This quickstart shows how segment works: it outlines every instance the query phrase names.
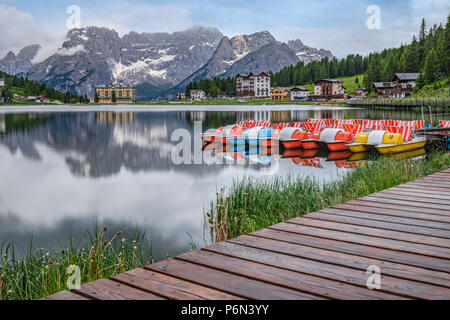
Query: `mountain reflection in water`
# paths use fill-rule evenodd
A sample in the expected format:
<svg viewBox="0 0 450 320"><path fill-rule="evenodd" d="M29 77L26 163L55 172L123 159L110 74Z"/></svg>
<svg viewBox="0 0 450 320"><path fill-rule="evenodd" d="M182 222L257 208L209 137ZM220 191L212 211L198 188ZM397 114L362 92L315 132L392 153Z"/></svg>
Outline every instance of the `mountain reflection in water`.
<svg viewBox="0 0 450 320"><path fill-rule="evenodd" d="M176 254L189 249L189 233L197 245L204 245L209 236L204 234L204 208L208 207L218 188L231 185L233 179L249 176L264 176L265 169L275 161L278 165L277 175L285 176L291 174L312 175L322 181L330 181L353 168L352 163L343 158L330 159L328 154L318 154L311 157L278 154L267 157L251 165L203 163L196 165L183 164L175 166L170 157L175 144L170 138L175 129L184 129L193 134L194 121L202 121L204 130L251 119L260 120L267 119L273 122L304 121L306 117L315 118L358 118L377 117L362 109L337 109L332 107L327 110L318 110L246 111L110 112L106 111L96 112L0 114L0 242L13 241L18 248L26 248L32 237L35 244L51 250L65 245L70 235L80 235L86 231L91 231L95 221L100 226L107 225L111 231L122 230L129 234L138 226L146 233L155 251L155 255ZM418 117L418 113L409 115L401 118ZM224 154L232 159L235 154Z"/></svg>

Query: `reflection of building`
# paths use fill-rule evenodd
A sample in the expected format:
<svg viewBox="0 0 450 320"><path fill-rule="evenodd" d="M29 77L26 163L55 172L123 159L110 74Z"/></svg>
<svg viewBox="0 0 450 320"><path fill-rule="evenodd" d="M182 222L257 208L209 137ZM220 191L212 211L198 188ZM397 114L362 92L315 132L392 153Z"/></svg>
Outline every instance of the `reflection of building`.
<svg viewBox="0 0 450 320"><path fill-rule="evenodd" d="M204 121L206 118L206 113L203 111L191 111L190 114L190 120L193 121Z"/></svg>
<svg viewBox="0 0 450 320"><path fill-rule="evenodd" d="M115 94L116 103L135 103L135 89L132 87L128 87L116 86L112 85L110 86L100 86L95 88L99 101L99 103L104 104L108 104L113 103L113 98Z"/></svg>
<svg viewBox="0 0 450 320"><path fill-rule="evenodd" d="M6 128L5 117L4 115L0 114L0 133L2 133L6 132Z"/></svg>
<svg viewBox="0 0 450 320"><path fill-rule="evenodd" d="M238 74L236 77L236 91L238 96L255 98L266 97L270 96L270 75L264 73L256 74L251 73L248 75L242 75Z"/></svg>
<svg viewBox="0 0 450 320"><path fill-rule="evenodd" d="M104 122L102 123L111 123L109 124L118 123L129 123L134 122L135 116L136 115L132 112L99 112L95 115L98 123Z"/></svg>

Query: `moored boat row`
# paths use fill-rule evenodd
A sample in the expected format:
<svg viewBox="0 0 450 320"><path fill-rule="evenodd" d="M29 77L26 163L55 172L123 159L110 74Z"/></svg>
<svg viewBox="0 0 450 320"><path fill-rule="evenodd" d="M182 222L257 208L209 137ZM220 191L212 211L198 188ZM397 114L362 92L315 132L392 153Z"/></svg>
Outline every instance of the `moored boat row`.
<svg viewBox="0 0 450 320"><path fill-rule="evenodd" d="M215 142L237 146L242 145L248 145L252 147L281 147L287 150L299 149L310 150L326 148L330 151L350 151L355 153L376 150L382 154L398 153L423 148L426 143L426 138L413 137L414 131L423 127L423 121L373 120L360 120L308 119L303 123L295 123L271 124L266 121L260 124L252 120L250 121L208 130L202 135L203 141L207 144Z"/></svg>

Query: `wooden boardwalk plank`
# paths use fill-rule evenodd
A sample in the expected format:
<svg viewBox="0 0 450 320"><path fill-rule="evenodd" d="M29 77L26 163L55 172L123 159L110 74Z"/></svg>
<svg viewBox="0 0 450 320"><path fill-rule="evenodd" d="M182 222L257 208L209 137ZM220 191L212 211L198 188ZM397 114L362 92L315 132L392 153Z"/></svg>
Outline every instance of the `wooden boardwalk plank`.
<svg viewBox="0 0 450 320"><path fill-rule="evenodd" d="M94 282L89 283L85 284L79 289L73 289L72 291L76 293L95 300L163 300L165 299L157 295L133 288L117 282L111 280L101 279Z"/></svg>
<svg viewBox="0 0 450 320"><path fill-rule="evenodd" d="M378 265L382 270L382 274L390 275L394 277L444 286L450 289L450 273L432 270L383 260L372 258L337 251L337 248L329 247L330 250L326 249L322 249L307 242L300 244L282 241L269 238L258 237L251 235L246 235L227 241L230 243L265 250L265 251L279 253L307 259L313 261L317 261L342 266L364 271L371 265ZM204 249L209 250L210 246Z"/></svg>
<svg viewBox="0 0 450 320"><path fill-rule="evenodd" d="M412 243L423 244L450 249L450 240L427 235L413 234L407 230L407 227L398 224L397 227L402 231L394 231L380 228L373 223L369 221L368 226L364 226L338 221L329 221L325 220L327 215L322 215L322 219L311 219L307 217L297 218L287 221L287 223L291 223L306 226L319 228L346 232L349 234L358 234L394 240L399 240ZM312 214L311 217L316 217L320 214ZM450 250L447 251L450 255Z"/></svg>
<svg viewBox="0 0 450 320"><path fill-rule="evenodd" d="M278 224L262 230L191 252L139 269L135 269L112 277L108 280L102 279L84 285L79 289L59 292L42 300L94 300L129 299L162 300L169 299L202 300L210 299L219 300L250 299L258 300L287 299L323 300L328 299L450 299L450 168L439 173L354 200ZM375 265L381 269L381 290L368 290L366 283L369 275L367 268Z"/></svg>
<svg viewBox="0 0 450 320"><path fill-rule="evenodd" d="M300 299L309 300L320 300L325 298L322 297L259 281L217 270L179 260L170 259L147 266L145 268L198 284L203 285L238 296L249 299L260 300L275 300L279 299L296 300Z"/></svg>
<svg viewBox="0 0 450 320"><path fill-rule="evenodd" d="M250 234L259 237L268 238L298 244L302 244L317 248L325 249L335 251L376 259L425 268L438 271L450 272L450 265L448 261L449 260L431 257L425 257L417 254L392 250L384 248L373 247L355 243L341 241L334 239L320 238L313 235L301 234L297 234L280 230L268 229L264 229Z"/></svg>
<svg viewBox="0 0 450 320"><path fill-rule="evenodd" d="M272 267L285 269L327 279L334 281L338 281L358 286L363 288L362 297L367 295L367 283L368 275L366 270L359 270L328 263L321 262L268 251L239 245L228 242L222 242L204 249L208 251L233 257L237 259L261 263ZM404 297L424 299L444 299L450 295L450 289L439 286L426 284L389 276L383 272L382 286L381 290L372 291L372 293L379 291ZM354 293L358 293L352 287L348 287ZM383 295L377 295L375 298L379 297L383 298ZM337 290L345 290L344 286ZM281 275L284 271L278 271ZM321 283L326 285L326 282ZM321 282L316 280L315 282Z"/></svg>
<svg viewBox="0 0 450 320"><path fill-rule="evenodd" d="M442 215L444 212L450 213L450 206L443 204L423 203L419 201L415 200L400 200L393 198L385 197L381 197L375 194L360 198L360 200L366 200L374 202L379 202L383 204L387 207L390 207L390 204L401 205L407 207L415 207L420 209L424 207L438 210Z"/></svg>
<svg viewBox="0 0 450 320"><path fill-rule="evenodd" d="M450 190L448 191L444 191L440 190L437 188L425 187L415 186L404 184L406 185L401 185L391 188L391 189L395 190L411 192L417 192L419 193L433 195L433 194L445 196L450 196Z"/></svg>
<svg viewBox="0 0 450 320"><path fill-rule="evenodd" d="M336 217L337 216L356 218L363 220L374 221L389 223L394 224L392 225L399 224L412 226L416 226L438 232L435 236L444 237L450 230L450 224L442 222L425 220L412 217L411 218L408 214L407 217L395 215L390 215L382 212L378 213L363 211L365 212L354 211L342 209L334 207L321 210L320 213L331 214ZM365 207L361 210L367 210ZM376 208L374 211L377 212Z"/></svg>
<svg viewBox="0 0 450 320"><path fill-rule="evenodd" d="M388 249L398 251L413 253L426 256L446 259L450 259L450 249L446 248L408 242L397 240L376 237L350 233L328 229L324 229L296 224L290 223L281 223L270 227L270 229L278 230L301 234L312 235L317 237L337 240L346 242L362 244L362 245Z"/></svg>
<svg viewBox="0 0 450 320"><path fill-rule="evenodd" d="M427 204L439 204L444 206L443 210L450 211L450 201L448 200L433 198L429 198L413 195L407 195L409 196L404 195L387 193L383 192L373 194L369 196L374 197L375 197L399 200L404 200L413 202L418 203L426 203L425 207L429 205ZM420 204L415 204L418 205L423 206Z"/></svg>
<svg viewBox="0 0 450 320"><path fill-rule="evenodd" d="M325 209L324 210L334 209L347 210L355 212L361 212L400 217L415 219L426 221L431 221L443 223L450 223L450 216L431 213L425 212L421 212L409 211L393 208L388 208L390 209L379 207L383 205L378 202L373 202L357 200L353 200L344 204L337 205L333 207Z"/></svg>
<svg viewBox="0 0 450 320"><path fill-rule="evenodd" d="M114 276L110 279L151 293L154 293L168 299L187 300L237 300L242 298L223 292L172 277L145 269L136 269Z"/></svg>
<svg viewBox="0 0 450 320"><path fill-rule="evenodd" d="M423 191L419 190L406 190L398 188L399 189L397 189L392 188L387 190L379 192L378 194L389 194L393 195L410 196L421 198L445 200L449 201L450 199L450 194L446 195L442 194L439 194L436 192L429 194Z"/></svg>
<svg viewBox="0 0 450 320"><path fill-rule="evenodd" d="M396 223L381 221L372 220L365 218L344 216L336 214L330 214L325 211L321 211L319 212L310 214L303 217L305 218L312 219L323 220L342 223L361 226L372 227L380 229L405 232L441 238L447 238L450 243L450 230L442 230L429 228L413 225L408 225L402 224L398 222ZM414 237L409 237L408 240L410 240Z"/></svg>
<svg viewBox="0 0 450 320"><path fill-rule="evenodd" d="M449 217L449 214L438 209L434 209L426 207L419 207L407 205L392 204L392 203L387 204L380 200L375 198L377 201L359 198L359 199L349 201L342 205L355 205L360 206L360 211L362 211L369 207L374 207L379 210L383 209L384 210L397 210L401 212L406 212L426 214L434 215L439 216ZM335 207L339 208L341 205L336 205Z"/></svg>
<svg viewBox="0 0 450 320"><path fill-rule="evenodd" d="M367 287L363 287L351 285L337 281L311 275L307 273L300 274L289 270L285 270L264 264L254 262L203 250L196 252L191 252L178 256L177 259L194 263L220 270L240 275L257 280L320 296L333 299L348 299L352 300L359 299L398 299L399 297L381 292L369 290Z"/></svg>

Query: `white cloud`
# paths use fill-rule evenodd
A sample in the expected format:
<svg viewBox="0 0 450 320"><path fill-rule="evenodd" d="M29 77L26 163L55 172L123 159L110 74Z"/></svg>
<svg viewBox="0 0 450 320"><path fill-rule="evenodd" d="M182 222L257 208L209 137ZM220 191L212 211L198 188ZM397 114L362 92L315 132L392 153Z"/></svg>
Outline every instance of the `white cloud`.
<svg viewBox="0 0 450 320"><path fill-rule="evenodd" d="M68 49L66 48L62 48L58 49L57 54L63 56L69 56L73 55L78 52L81 51L86 51L83 45L79 45Z"/></svg>
<svg viewBox="0 0 450 320"><path fill-rule="evenodd" d="M194 25L190 12L186 9L173 5L167 5L133 4L126 2L116 2L107 6L102 6L98 8L94 5L87 10L81 9L82 25L89 26L93 25L110 28L116 30L121 36L131 31L146 32L170 32L184 30Z"/></svg>
<svg viewBox="0 0 450 320"><path fill-rule="evenodd" d="M42 48L34 60L39 61L47 57L52 53L55 52L64 37L66 30L56 31L55 30L49 31L37 26L33 18L30 14L22 12L14 7L0 4L0 30L1 34L0 49L0 58L3 58L10 50L17 54L23 47L32 44L39 44Z"/></svg>

